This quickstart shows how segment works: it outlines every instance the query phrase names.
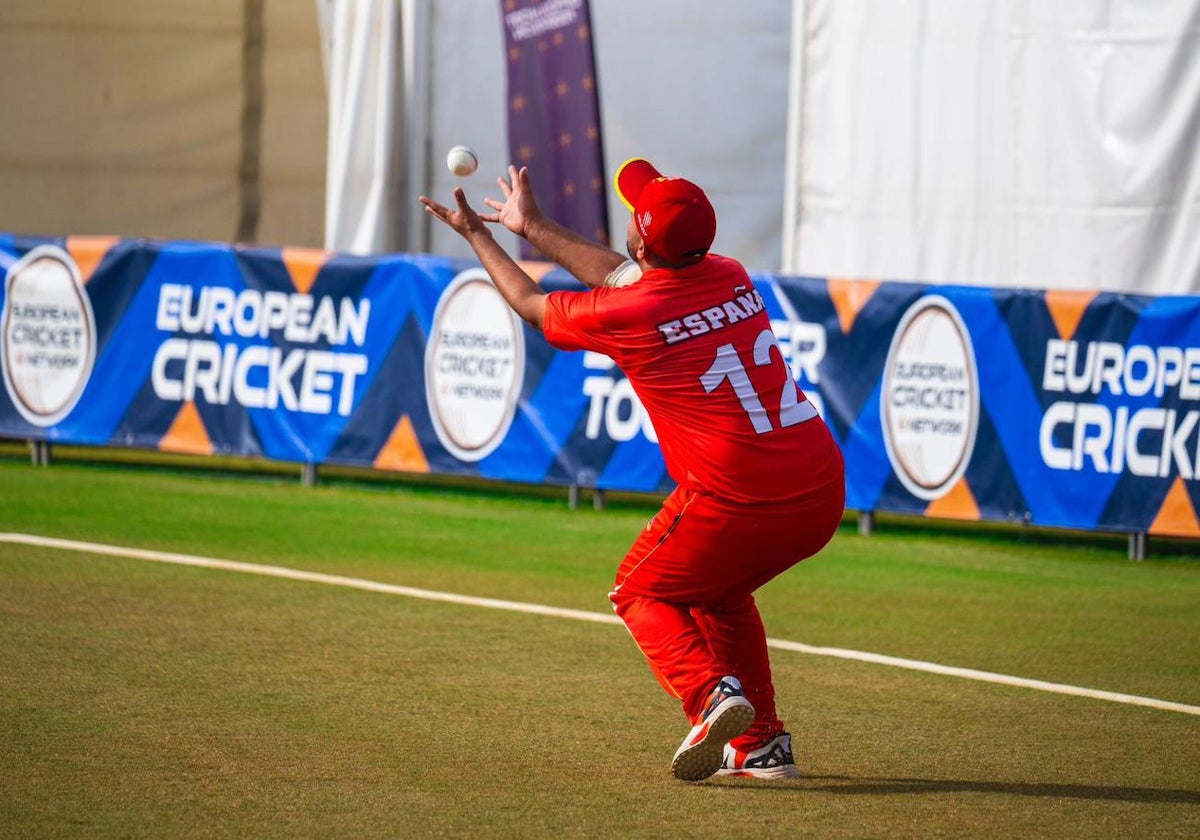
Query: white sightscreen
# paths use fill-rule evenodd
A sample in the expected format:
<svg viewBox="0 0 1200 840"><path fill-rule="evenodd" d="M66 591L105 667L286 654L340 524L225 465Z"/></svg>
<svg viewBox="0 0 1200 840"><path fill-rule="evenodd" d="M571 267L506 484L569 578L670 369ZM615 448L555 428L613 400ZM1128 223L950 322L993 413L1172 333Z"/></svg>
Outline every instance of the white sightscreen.
<svg viewBox="0 0 1200 840"><path fill-rule="evenodd" d="M794 44L797 111L791 145L794 176L785 192L785 215L794 222L785 236L784 270L803 274L997 285L1174 293L1200 293L1200 4L1194 0L1082 0L1043 2L1011 0L802 0Z"/></svg>

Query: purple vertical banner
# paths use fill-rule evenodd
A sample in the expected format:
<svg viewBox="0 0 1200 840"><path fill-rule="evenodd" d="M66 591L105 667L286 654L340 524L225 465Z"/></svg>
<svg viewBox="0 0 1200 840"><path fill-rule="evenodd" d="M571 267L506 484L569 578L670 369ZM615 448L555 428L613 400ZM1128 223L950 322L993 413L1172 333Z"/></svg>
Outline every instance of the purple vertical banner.
<svg viewBox="0 0 1200 840"><path fill-rule="evenodd" d="M607 191L591 25L588 0L501 0L506 46L509 154L516 166L528 166L531 183L544 212L559 223L586 238L608 245ZM521 257L534 260L542 256L522 240Z"/></svg>

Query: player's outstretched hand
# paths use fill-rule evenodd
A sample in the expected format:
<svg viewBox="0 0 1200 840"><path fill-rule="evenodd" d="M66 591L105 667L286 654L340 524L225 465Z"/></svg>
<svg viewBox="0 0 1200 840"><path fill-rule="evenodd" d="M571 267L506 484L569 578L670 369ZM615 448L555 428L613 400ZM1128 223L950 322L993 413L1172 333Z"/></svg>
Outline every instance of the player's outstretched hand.
<svg viewBox="0 0 1200 840"><path fill-rule="evenodd" d="M528 225L541 217L541 211L537 204L529 181L527 168L522 166L519 170L515 165L508 165L508 178L500 177L496 181L504 197L503 202L488 198L484 198L484 203L497 212L481 215L484 221L500 224L519 236L525 237Z"/></svg>
<svg viewBox="0 0 1200 840"><path fill-rule="evenodd" d="M452 209L424 195L420 196L419 200L425 207L426 211L446 224L466 239L470 239L473 234L484 233L490 235L482 218L468 203L463 188L455 188L454 193L457 209Z"/></svg>

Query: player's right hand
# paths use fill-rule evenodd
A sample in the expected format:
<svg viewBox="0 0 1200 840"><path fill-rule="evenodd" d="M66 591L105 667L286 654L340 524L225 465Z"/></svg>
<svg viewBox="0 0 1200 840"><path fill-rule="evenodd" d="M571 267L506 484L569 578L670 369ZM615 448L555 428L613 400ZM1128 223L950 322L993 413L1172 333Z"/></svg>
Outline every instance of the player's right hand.
<svg viewBox="0 0 1200 840"><path fill-rule="evenodd" d="M429 213L448 225L465 239L470 240L473 235L481 234L490 239L491 234L483 223L482 217L471 207L467 200L463 189L459 187L454 189L454 195L457 209L450 208L424 195L418 197Z"/></svg>

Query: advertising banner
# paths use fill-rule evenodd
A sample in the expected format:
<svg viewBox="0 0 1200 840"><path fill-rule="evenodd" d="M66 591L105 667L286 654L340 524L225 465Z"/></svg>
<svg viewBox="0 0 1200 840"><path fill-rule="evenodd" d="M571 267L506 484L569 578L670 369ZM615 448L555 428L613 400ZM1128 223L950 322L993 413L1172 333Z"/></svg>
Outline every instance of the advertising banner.
<svg viewBox="0 0 1200 840"><path fill-rule="evenodd" d="M545 213L584 238L609 244L607 196L608 192L602 139L600 100L596 77L592 26L588 0L500 0L504 33L509 160L528 167L534 194L544 198L542 203ZM521 238L517 243L526 260L540 257L528 242Z"/></svg>
<svg viewBox="0 0 1200 840"><path fill-rule="evenodd" d="M89 238L37 239L0 236L0 370L0 438L220 454L642 492L662 492L672 487L652 427L627 379L605 355L558 352L512 314L477 264L428 255L353 257L303 249L253 249L218 244ZM1200 299L754 275L794 378L830 425L846 456L848 508L935 517L1199 537L1197 476L1200 471ZM583 290L571 277L547 264L527 264L546 288Z"/></svg>

